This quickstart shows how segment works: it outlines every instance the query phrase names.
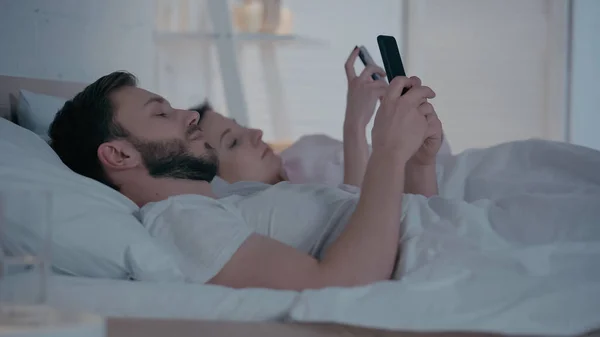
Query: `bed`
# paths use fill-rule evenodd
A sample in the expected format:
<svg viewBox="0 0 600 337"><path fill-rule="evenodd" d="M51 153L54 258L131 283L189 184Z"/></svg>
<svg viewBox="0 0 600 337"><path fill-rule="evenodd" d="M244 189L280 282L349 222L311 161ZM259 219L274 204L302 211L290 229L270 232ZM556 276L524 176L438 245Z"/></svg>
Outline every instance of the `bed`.
<svg viewBox="0 0 600 337"><path fill-rule="evenodd" d="M493 296L488 295L493 286L479 289L479 296L490 302L465 308L460 294L473 286L468 284L446 286L432 283L424 283L401 289L396 288L396 282L387 282L356 288L336 288L300 292L253 289L236 290L210 285L184 284L167 279L158 283L129 281L127 268L145 268L136 258L149 255L160 262L162 254L145 242L143 229L128 217L137 210L114 191L104 190L93 196L94 201L77 207L81 214L113 214L111 219L100 224L91 219L85 225L102 227L102 233L93 227L80 228L79 224L66 224L57 230L59 236L64 231L77 238L92 237L99 242L112 240L111 231L118 231L125 240L132 238L136 245L125 242L120 252L100 262L95 270L90 270L85 256L104 253L106 245L90 243L84 252L61 251L55 256L79 267L56 267L64 273L51 276L49 303L59 309L91 312L108 317L108 336L162 336L176 331L179 336L195 335L199 329L212 335L242 336L294 336L298 335L329 336L365 336L370 335L393 336L492 336L498 333L516 335L581 335L600 326L600 307L589 298L597 295L600 304L600 288L591 281L580 285L587 290L549 296L524 292L541 285L528 279L517 288L529 301L519 301L499 291ZM0 116L21 124L31 123L30 130L35 129L34 121L24 121L18 109L23 90L56 98L68 98L84 87L81 83L0 76ZM56 203L62 212L72 212L68 206L88 197L89 190L97 188L93 182L66 173L45 149L38 157L53 161L46 171L53 175L51 188L69 183L69 191L82 187L74 198L62 190ZM18 144L23 147L13 155L19 156L23 150L44 146L32 132L2 121L0 135L7 140L13 135L25 139ZM527 316L540 313L536 308L549 305L562 305L580 309L562 320L551 315L539 318ZM21 174L12 159L0 162L5 178L11 174ZM18 178L4 179L2 188L8 191L20 187ZM13 275L2 280L4 289L8 289L24 275ZM396 306L386 303L395 300L415 303L413 312L406 306ZM45 183L44 177L25 178L29 184ZM498 274L485 274L482 278L491 282ZM502 282L522 281L516 273L512 279L508 277ZM278 150L284 149L289 143L272 144ZM427 297L445 300L441 304L433 300L423 301ZM374 315L378 307L389 312ZM585 300L585 306L580 308L577 303ZM10 146L1 150L10 151Z"/></svg>

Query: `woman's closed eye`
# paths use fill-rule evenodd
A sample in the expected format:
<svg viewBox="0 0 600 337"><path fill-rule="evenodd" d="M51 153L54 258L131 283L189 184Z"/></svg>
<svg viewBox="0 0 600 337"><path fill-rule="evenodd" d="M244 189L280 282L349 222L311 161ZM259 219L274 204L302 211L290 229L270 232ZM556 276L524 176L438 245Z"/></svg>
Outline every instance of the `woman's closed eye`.
<svg viewBox="0 0 600 337"><path fill-rule="evenodd" d="M233 139L230 143L228 147L230 149L231 149L237 146L239 143L237 139Z"/></svg>

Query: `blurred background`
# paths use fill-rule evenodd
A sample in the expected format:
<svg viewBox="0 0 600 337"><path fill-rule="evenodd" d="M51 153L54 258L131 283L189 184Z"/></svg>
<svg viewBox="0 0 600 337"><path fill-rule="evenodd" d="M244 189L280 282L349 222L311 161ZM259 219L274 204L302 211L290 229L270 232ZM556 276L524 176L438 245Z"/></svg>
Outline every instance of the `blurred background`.
<svg viewBox="0 0 600 337"><path fill-rule="evenodd" d="M305 134L322 133L341 139L345 105L346 81L342 65L355 45L366 45L377 63L382 64L375 36L384 34L396 36L408 75L417 75L438 93L435 104L454 154L472 147L482 147L516 139L541 138L567 141L600 149L600 112L596 104L600 94L600 0L238 0L0 0L0 75L66 80L88 83L109 72L124 69L137 74L143 87L164 95L174 106L186 108L209 99L217 110L249 126L262 128L268 141L292 141Z"/></svg>

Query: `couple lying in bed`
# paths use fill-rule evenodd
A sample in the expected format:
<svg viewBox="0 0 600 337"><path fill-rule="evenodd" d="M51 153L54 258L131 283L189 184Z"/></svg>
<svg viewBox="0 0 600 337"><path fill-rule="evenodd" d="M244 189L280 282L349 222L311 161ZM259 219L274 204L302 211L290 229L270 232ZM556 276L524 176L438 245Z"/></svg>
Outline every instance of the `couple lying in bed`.
<svg viewBox="0 0 600 337"><path fill-rule="evenodd" d="M431 251L420 251L414 243L441 238L439 229L424 229L428 223L447 224L439 221L441 212L447 212L464 224L471 224L476 231L480 227L482 203L472 205L461 200L436 197L435 157L441 143L442 128L429 101L436 94L416 78L397 77L389 86L367 80L377 69L369 68L359 76L348 70L349 94L370 92L367 87L377 88L374 95L355 101L366 106L357 110L355 117L363 126L370 117L367 111L381 97L372 132L372 153L367 158L362 151L348 152L348 156L361 155L356 172L345 172L345 182L361 186L361 193L350 193L337 187L318 184L293 184L283 181L279 160L261 140L259 131L243 129L211 112L204 116L206 130L201 127L199 114L194 111L175 109L162 97L137 87L135 78L128 73L116 72L100 78L66 103L58 113L50 129L51 145L66 165L75 171L116 189L138 204L143 225L173 256L181 273L188 282L210 283L233 287L260 287L282 289L302 289L332 286L353 286L401 277L403 272L432 256ZM231 180L257 180L271 183L252 186L252 192L217 196L209 183L218 173ZM471 242L460 246L462 250L483 245L494 248L505 248L510 245L500 237L482 240L480 235L474 235ZM585 220L600 219L596 206L581 210L568 203L565 208L583 216ZM519 225L520 218L511 222L511 212L495 213L508 225ZM525 198L503 205L503 210L522 209ZM554 208L542 197L533 199L541 209ZM225 129L209 126L212 117L228 125ZM446 230L444 240L459 240L458 235L451 238ZM361 85L365 91L352 89Z"/></svg>

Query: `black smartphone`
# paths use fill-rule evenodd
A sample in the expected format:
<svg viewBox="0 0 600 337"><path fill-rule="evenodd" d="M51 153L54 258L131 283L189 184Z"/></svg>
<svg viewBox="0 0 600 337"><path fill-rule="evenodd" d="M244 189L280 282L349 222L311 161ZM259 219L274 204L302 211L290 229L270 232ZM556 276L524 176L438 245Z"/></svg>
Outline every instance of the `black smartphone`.
<svg viewBox="0 0 600 337"><path fill-rule="evenodd" d="M365 67L368 65L376 65L373 59L368 51L365 46L360 46L359 49L359 53L358 55L362 62ZM379 80L380 78L379 74L374 73L371 76L373 80Z"/></svg>
<svg viewBox="0 0 600 337"><path fill-rule="evenodd" d="M396 39L392 36L382 35L378 35L377 40L378 44L384 65L388 80L390 83L396 76L406 76L406 74L399 51ZM405 88L402 94L403 94L408 90Z"/></svg>

